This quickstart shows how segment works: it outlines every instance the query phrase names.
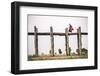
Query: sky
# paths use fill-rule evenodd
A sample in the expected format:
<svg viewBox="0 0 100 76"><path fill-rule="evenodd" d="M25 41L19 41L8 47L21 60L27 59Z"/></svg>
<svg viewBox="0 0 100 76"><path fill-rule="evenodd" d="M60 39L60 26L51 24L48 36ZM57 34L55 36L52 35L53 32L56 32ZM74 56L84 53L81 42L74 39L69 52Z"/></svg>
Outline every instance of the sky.
<svg viewBox="0 0 100 76"><path fill-rule="evenodd" d="M51 15L43 15L29 14L27 17L27 22L28 20L27 27L28 27L27 31L30 32L34 32L34 26L35 26L38 28L38 32L50 32L50 26L54 27L53 28L53 32L60 32L65 33L65 28L67 27L68 29L70 23L72 25L74 29L73 32L77 32L77 28L80 27L81 27L81 31L84 32L88 32L88 17L72 16L59 16L53 15L55 16ZM50 44L50 36L46 36L42 35L44 36L38 36L38 41L39 55L44 54L49 54L50 46L51 42ZM65 53L65 37L63 36L54 36L54 51L58 54L59 54L58 51L59 47L62 51L64 55ZM34 43L34 35L32 36L33 35L29 36L28 34L28 48L27 46L28 50L27 48L28 51L28 55L32 55L35 54ZM73 35L69 36L69 46L71 47L72 51L72 52L76 52L77 46L77 36L75 35L71 36ZM82 36L82 47L88 49L88 37L89 36L86 35Z"/></svg>

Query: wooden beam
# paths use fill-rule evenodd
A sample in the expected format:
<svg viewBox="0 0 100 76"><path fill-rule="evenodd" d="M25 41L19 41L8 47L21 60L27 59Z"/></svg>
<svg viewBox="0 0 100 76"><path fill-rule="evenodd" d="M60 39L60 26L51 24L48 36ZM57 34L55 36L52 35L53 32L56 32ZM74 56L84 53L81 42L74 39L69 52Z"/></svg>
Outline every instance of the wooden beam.
<svg viewBox="0 0 100 76"><path fill-rule="evenodd" d="M53 32L53 35L65 36L65 33L59 33ZM48 32L44 33L38 33L36 34L41 36L42 35L50 35L50 33ZM81 32L81 35L88 35L88 33L86 32ZM34 35L36 33L32 32L29 32L28 35ZM77 33L68 33L68 35L77 35Z"/></svg>
<svg viewBox="0 0 100 76"><path fill-rule="evenodd" d="M38 56L38 34L37 36L38 28L37 30L36 26L34 26L34 38L35 50L35 55Z"/></svg>
<svg viewBox="0 0 100 76"><path fill-rule="evenodd" d="M53 29L54 28L50 27L50 31L51 43L51 56L54 56L54 40L53 33Z"/></svg>
<svg viewBox="0 0 100 76"><path fill-rule="evenodd" d="M82 42L81 39L82 41L81 34L81 28L80 26L77 30L77 40L78 44L77 42L78 46L78 55L81 55L82 46Z"/></svg>
<svg viewBox="0 0 100 76"><path fill-rule="evenodd" d="M66 28L65 31L65 47L66 55L69 56L70 55L69 48L69 41L68 32L68 28Z"/></svg>

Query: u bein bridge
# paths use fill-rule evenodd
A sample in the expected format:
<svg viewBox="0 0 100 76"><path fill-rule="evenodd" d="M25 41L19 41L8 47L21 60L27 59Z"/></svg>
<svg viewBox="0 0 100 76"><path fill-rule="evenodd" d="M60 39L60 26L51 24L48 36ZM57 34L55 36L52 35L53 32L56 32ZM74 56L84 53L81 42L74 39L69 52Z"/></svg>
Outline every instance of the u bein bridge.
<svg viewBox="0 0 100 76"><path fill-rule="evenodd" d="M34 38L35 52L35 56L38 57L39 55L38 42L38 35L41 36L46 35L44 36L48 35L47 36L49 35L50 36L51 46L51 51L50 56L53 57L55 56L54 51L54 35L63 36L65 36L65 46L66 56L70 56L69 43L69 36L74 35L78 36L77 37L77 43L78 51L77 52L79 57L81 55L82 47L82 37L80 36L84 35L88 35L89 34L85 32L81 32L81 28L80 26L77 30L77 33L70 33L68 30L68 28L65 29L65 33L61 33L53 32L53 28L51 26L50 28L50 32L41 32L43 33L38 32L38 29L35 25L34 28L34 32L28 32L29 37L31 34L33 36L34 34Z"/></svg>

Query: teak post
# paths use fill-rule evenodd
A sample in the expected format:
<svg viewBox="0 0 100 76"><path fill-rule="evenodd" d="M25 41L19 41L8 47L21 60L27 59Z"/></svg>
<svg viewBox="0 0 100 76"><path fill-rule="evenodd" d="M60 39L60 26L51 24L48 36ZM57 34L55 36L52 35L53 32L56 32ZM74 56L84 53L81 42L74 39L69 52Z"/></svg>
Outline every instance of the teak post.
<svg viewBox="0 0 100 76"><path fill-rule="evenodd" d="M68 55L70 55L69 48L69 41L68 32L68 28L66 28L65 31L65 47L66 55L70 56Z"/></svg>
<svg viewBox="0 0 100 76"><path fill-rule="evenodd" d="M50 27L50 31L51 43L51 56L54 56L54 38L53 33L53 29L54 28Z"/></svg>
<svg viewBox="0 0 100 76"><path fill-rule="evenodd" d="M81 35L81 28L80 26L77 30L77 35L78 47L78 55L81 55L82 46Z"/></svg>
<svg viewBox="0 0 100 76"><path fill-rule="evenodd" d="M36 26L34 26L34 38L35 50L35 55L38 56L38 34L37 36L38 30Z"/></svg>

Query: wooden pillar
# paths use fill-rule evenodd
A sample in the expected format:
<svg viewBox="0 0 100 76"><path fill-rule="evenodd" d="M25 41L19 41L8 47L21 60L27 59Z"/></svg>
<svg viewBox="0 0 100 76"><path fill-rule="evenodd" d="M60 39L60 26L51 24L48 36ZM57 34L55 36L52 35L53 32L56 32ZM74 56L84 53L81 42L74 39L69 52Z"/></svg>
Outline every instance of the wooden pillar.
<svg viewBox="0 0 100 76"><path fill-rule="evenodd" d="M81 55L82 44L81 37L81 28L80 26L77 30L77 36L78 48L78 55Z"/></svg>
<svg viewBox="0 0 100 76"><path fill-rule="evenodd" d="M38 28L37 30L36 26L34 26L34 38L35 50L35 55L38 56L38 37L37 32L38 34Z"/></svg>
<svg viewBox="0 0 100 76"><path fill-rule="evenodd" d="M70 55L69 48L69 41L68 32L68 28L66 28L65 31L65 47L66 55L69 56Z"/></svg>
<svg viewBox="0 0 100 76"><path fill-rule="evenodd" d="M54 38L53 33L53 29L54 28L50 27L50 31L51 43L51 56L54 56Z"/></svg>

